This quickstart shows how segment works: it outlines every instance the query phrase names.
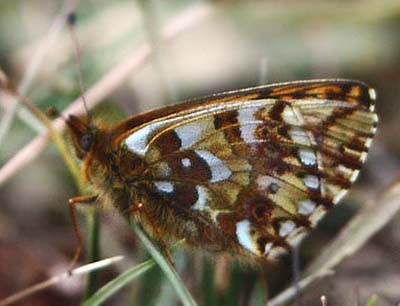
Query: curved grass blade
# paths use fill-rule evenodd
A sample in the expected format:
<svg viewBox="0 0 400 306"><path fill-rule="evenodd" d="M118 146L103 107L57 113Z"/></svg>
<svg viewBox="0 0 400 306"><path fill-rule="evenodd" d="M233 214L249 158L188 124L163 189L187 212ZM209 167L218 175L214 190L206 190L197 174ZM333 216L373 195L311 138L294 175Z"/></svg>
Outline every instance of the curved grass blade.
<svg viewBox="0 0 400 306"><path fill-rule="evenodd" d="M100 305L117 292L132 281L137 277L151 269L157 263L171 282L181 300L183 305L188 306L197 306L197 305L193 298L172 266L167 261L144 231L136 224L132 223L131 225L133 229L153 258L142 263L128 270L117 277L101 288L93 295L82 304L82 306L96 306Z"/></svg>
<svg viewBox="0 0 400 306"><path fill-rule="evenodd" d="M154 260L158 264L172 284L182 302L183 305L188 306L197 306L197 304L179 276L176 271L169 263L164 256L157 247L142 229L135 223L131 222L131 226L145 247L151 255Z"/></svg>
<svg viewBox="0 0 400 306"><path fill-rule="evenodd" d="M81 276L106 267L119 261L123 259L123 256L116 256L109 258L105 259L82 266L78 267L71 271L67 271L49 278L49 279L36 284L0 300L0 306L7 306L15 303L33 294L41 291L55 285L60 283L72 277Z"/></svg>
<svg viewBox="0 0 400 306"><path fill-rule="evenodd" d="M101 288L81 305L84 306L96 306L100 305L113 295L119 290L128 284L136 278L142 274L146 272L155 266L155 260L151 259L144 262L129 269L105 285Z"/></svg>
<svg viewBox="0 0 400 306"><path fill-rule="evenodd" d="M366 305L367 306L376 306L377 304L378 296L376 295L372 295L368 301Z"/></svg>
<svg viewBox="0 0 400 306"><path fill-rule="evenodd" d="M86 213L86 219L88 240L87 257L87 261L90 262L97 261L100 257L100 242L99 244L100 226L99 217L97 212L95 209ZM96 287L97 271L94 271L90 273L89 272L87 280L85 294L85 298L87 298L94 294L97 288Z"/></svg>
<svg viewBox="0 0 400 306"><path fill-rule="evenodd" d="M156 305L158 301L163 301L160 298L162 285L165 284L170 285L166 280L163 273L161 271L158 267L153 269L152 269L143 275L141 283L137 290L137 294L135 297L135 304L143 306L152 306ZM124 303L121 305L128 305L132 303ZM132 299L132 296L129 296L129 299ZM166 305L170 305L172 304L164 303ZM174 291L173 293L174 297L175 295Z"/></svg>

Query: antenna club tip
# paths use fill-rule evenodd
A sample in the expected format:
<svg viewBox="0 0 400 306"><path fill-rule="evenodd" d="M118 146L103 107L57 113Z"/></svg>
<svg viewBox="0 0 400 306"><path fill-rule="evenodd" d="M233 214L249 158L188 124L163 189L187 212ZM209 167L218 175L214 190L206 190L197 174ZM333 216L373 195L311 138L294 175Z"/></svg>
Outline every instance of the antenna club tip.
<svg viewBox="0 0 400 306"><path fill-rule="evenodd" d="M67 18L67 23L72 26L75 25L76 21L76 13L73 11L72 11L68 13Z"/></svg>
<svg viewBox="0 0 400 306"><path fill-rule="evenodd" d="M18 91L17 88L13 82L9 79L4 71L3 71L0 66L0 89L4 90L14 95L18 95Z"/></svg>
<svg viewBox="0 0 400 306"><path fill-rule="evenodd" d="M49 106L46 110L46 112L47 116L53 119L54 119L60 116L60 112L54 107L53 106Z"/></svg>

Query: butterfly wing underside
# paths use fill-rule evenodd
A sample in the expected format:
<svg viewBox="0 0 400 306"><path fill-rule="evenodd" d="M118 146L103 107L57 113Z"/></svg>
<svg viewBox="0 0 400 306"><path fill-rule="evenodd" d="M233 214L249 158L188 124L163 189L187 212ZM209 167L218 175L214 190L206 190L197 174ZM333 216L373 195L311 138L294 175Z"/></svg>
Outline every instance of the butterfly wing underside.
<svg viewBox="0 0 400 306"><path fill-rule="evenodd" d="M178 206L207 223L212 224L231 240L245 253L256 257L274 258L283 251L298 243L326 212L341 200L357 177L360 169L366 158L367 152L376 129L377 117L374 111L375 92L361 82L345 80L318 80L278 84L225 93L179 105L160 116L146 122L128 132L122 143L129 150L142 158L146 164L143 179L152 193L156 193L165 204Z"/></svg>

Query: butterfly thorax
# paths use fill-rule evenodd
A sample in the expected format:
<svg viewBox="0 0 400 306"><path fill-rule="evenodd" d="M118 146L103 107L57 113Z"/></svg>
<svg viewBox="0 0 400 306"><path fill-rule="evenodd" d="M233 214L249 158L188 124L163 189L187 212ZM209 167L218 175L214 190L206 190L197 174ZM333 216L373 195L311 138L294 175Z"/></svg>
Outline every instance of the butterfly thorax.
<svg viewBox="0 0 400 306"><path fill-rule="evenodd" d="M131 176L132 169L138 169L136 175L140 175L140 159L131 160L130 174L123 172L124 168L120 164L120 152L113 147L112 141L113 137L108 128L101 127L92 123L90 123L88 119L70 116L67 122L70 132L71 138L77 157L82 160L82 175L84 180L96 194L98 201L102 204L108 205L116 202L121 203L121 199L127 200L132 198L132 193L127 187L125 183L126 177ZM131 167L137 163L138 167Z"/></svg>

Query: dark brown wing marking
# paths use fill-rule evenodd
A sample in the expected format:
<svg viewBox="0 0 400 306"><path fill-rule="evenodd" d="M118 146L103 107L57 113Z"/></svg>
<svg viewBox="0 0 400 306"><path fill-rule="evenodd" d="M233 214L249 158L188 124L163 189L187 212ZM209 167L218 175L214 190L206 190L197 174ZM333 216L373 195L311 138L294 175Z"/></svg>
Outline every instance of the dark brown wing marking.
<svg viewBox="0 0 400 306"><path fill-rule="evenodd" d="M374 91L361 82L344 80L318 80L312 81L285 83L230 92L199 99L134 117L116 127L116 131L129 130L116 140L133 153L142 158L147 166L142 178L165 203L179 206L183 209L196 212L201 219L218 227L241 248L252 255L272 258L299 241L317 222L331 206L340 201L356 178L366 158L367 152L376 129L377 117L374 111Z"/></svg>

